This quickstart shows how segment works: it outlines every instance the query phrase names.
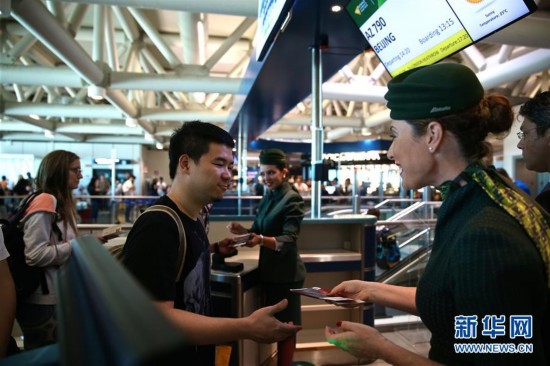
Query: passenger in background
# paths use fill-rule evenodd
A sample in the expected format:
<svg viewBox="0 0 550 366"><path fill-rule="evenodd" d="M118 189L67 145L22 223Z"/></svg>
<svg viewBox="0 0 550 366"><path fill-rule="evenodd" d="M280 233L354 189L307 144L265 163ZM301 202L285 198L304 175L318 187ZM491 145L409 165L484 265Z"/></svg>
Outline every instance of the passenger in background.
<svg viewBox="0 0 550 366"><path fill-rule="evenodd" d="M150 181L146 181L147 193L147 194L151 196L155 196L158 195L157 185L159 174L158 170L154 170L152 179Z"/></svg>
<svg viewBox="0 0 550 366"><path fill-rule="evenodd" d="M350 178L346 178L344 184L342 188L342 191L343 195L351 195L353 190L353 186Z"/></svg>
<svg viewBox="0 0 550 366"><path fill-rule="evenodd" d="M87 189L90 196L92 212L92 223L97 223L98 214L99 210L100 203L98 198L95 197L100 194L99 193L97 182L99 178L94 174L91 178L89 183L88 184Z"/></svg>
<svg viewBox="0 0 550 366"><path fill-rule="evenodd" d="M11 339L12 341L11 335L15 317L16 305L16 299L15 288L7 260L9 256L5 246L2 232L0 229L0 359L4 358L8 354L8 350Z"/></svg>
<svg viewBox="0 0 550 366"><path fill-rule="evenodd" d="M135 195L136 188L134 183L135 181L135 176L129 175L127 179L122 186L123 195L130 197ZM125 199L125 219L126 223L132 223L132 211L134 207L135 203L134 198Z"/></svg>
<svg viewBox="0 0 550 366"><path fill-rule="evenodd" d="M31 187L29 184L28 180L23 177L23 175L19 175L17 183L14 186L12 190L13 194L17 196L25 196L30 193L31 189Z"/></svg>
<svg viewBox="0 0 550 366"><path fill-rule="evenodd" d="M162 212L153 212L139 216L128 236L124 249L124 265L151 294L157 306L185 335L189 344L185 351L187 357L180 362L190 365L214 365L215 350L213 345L243 339L249 339L259 342L272 342L284 339L295 334L300 327L279 322L272 315L286 307L286 301L282 301L274 306L260 309L245 318L223 318L213 317L210 284L211 252L230 254L236 250L228 246L234 240L226 240L210 244L202 222L199 216L202 209L213 201L221 200L232 179L234 139L224 130L212 124L195 121L186 123L172 135L169 147L169 171L173 182L167 195L159 198L154 204L168 206L180 216L186 236L187 248L181 280L176 282L179 241L179 233L175 222Z"/></svg>
<svg viewBox="0 0 550 366"><path fill-rule="evenodd" d="M368 190L370 187L371 183L368 181L363 181L361 184L359 192L360 197L361 196L367 196L368 194Z"/></svg>
<svg viewBox="0 0 550 366"><path fill-rule="evenodd" d="M320 189L320 191L321 197L325 197L324 199L322 198L321 200L323 205L324 204L329 204L333 201L329 198L325 198L331 195L330 194L327 189L326 187L327 187L328 182L321 182Z"/></svg>
<svg viewBox="0 0 550 366"><path fill-rule="evenodd" d="M246 180L246 186L243 186L243 193L246 192L251 195L254 193L254 188L255 182L254 184L254 179L250 177L247 177Z"/></svg>
<svg viewBox="0 0 550 366"><path fill-rule="evenodd" d="M537 95L522 106L519 111L519 115L523 117L523 121L518 136L520 138L517 147L522 150L522 154L527 169L539 172L550 172L550 90ZM550 180L535 199L550 213Z"/></svg>
<svg viewBox="0 0 550 366"><path fill-rule="evenodd" d="M442 63L409 70L389 82L386 97L393 121L390 129L393 139L387 155L400 169L404 189L417 189L427 186L440 187L444 200L438 215L431 255L417 287L405 287L375 282L347 281L336 286L328 295L340 295L398 309L413 314L418 314L431 333L431 347L428 359L392 343L373 328L366 325L344 321L335 329L327 327L325 333L328 341L359 357L378 358L395 365L424 365L435 364L460 365L549 365L550 356L550 218L535 201L509 188L511 184L479 161L487 153L484 141L489 133L499 134L508 132L514 119L510 103L501 95L484 96L484 90L474 73L465 66L453 63ZM455 347L465 343L472 347L481 344L497 347L503 343L520 350L520 344L532 344L532 353L460 353ZM521 325L515 322L516 317L526 319Z"/></svg>
<svg viewBox="0 0 550 366"><path fill-rule="evenodd" d="M8 217L8 212L5 199L4 196L8 195L2 186L0 184L0 219L7 219Z"/></svg>
<svg viewBox="0 0 550 366"><path fill-rule="evenodd" d="M111 188L109 180L107 180L104 174L100 174L98 179L96 181L96 191L97 191L99 195L103 195L103 196L111 194L110 193L110 188ZM110 199L101 198L99 201L100 202L99 206L101 210L108 210L109 208L109 203Z"/></svg>
<svg viewBox="0 0 550 366"><path fill-rule="evenodd" d="M27 172L26 174L28 183L29 191L29 193L35 190L36 189L36 185L35 181L30 172Z"/></svg>
<svg viewBox="0 0 550 366"><path fill-rule="evenodd" d="M41 162L37 172L36 183L37 189L42 191L29 205L21 221L23 227L26 261L29 266L43 267L46 281L45 286L39 286L34 293L24 299L18 299L16 316L24 336L24 349L31 349L56 342L57 321L55 315L56 296L54 284L54 279L59 268L69 259L71 252L71 240L77 236L77 219L76 204L71 191L78 187L82 174L79 156L71 152L62 150L54 150L46 155ZM104 242L103 238L97 238Z"/></svg>
<svg viewBox="0 0 550 366"><path fill-rule="evenodd" d="M391 183L389 182L385 184L387 185L386 186L384 191L384 195L390 196L394 196L399 194L399 191L395 189Z"/></svg>
<svg viewBox="0 0 550 366"><path fill-rule="evenodd" d="M310 194L309 193L309 188L305 182L303 181L303 177L300 175L298 175L295 180L294 185L294 186L296 189L302 196Z"/></svg>
<svg viewBox="0 0 550 366"><path fill-rule="evenodd" d="M12 211L11 204L12 206L12 201L11 197L6 199L2 199L1 203L0 204L0 218L7 218L9 214L8 213ZM11 196L11 192L9 187L9 183L7 177L3 175L1 180L0 183L0 194L4 195L5 196Z"/></svg>
<svg viewBox="0 0 550 366"><path fill-rule="evenodd" d="M305 182L308 188L308 191L311 191L312 182L311 178L307 178Z"/></svg>
<svg viewBox="0 0 550 366"><path fill-rule="evenodd" d="M244 228L241 224L233 222L228 226L231 233L238 235L252 233L246 245L250 247L260 246L259 262L258 266L264 301L264 305L274 305L286 298L289 303L287 309L275 315L281 322L293 322L293 324L301 324L301 305L299 295L289 292L291 288L302 288L306 272L305 267L298 253L297 240L304 215L304 202L301 196L290 183L285 180L288 173L286 158L284 152L278 149L261 150L259 158L260 164L260 173L268 190L258 205L258 212L250 229ZM278 365L291 365L295 346L295 337L278 343Z"/></svg>
<svg viewBox="0 0 550 366"><path fill-rule="evenodd" d="M265 192L265 188L263 183L263 179L260 175L259 177L258 175L256 184L254 186L254 194L257 196L263 196Z"/></svg>
<svg viewBox="0 0 550 366"><path fill-rule="evenodd" d="M338 179L339 178L335 178L331 181L330 186L330 187L334 187L333 193L330 194L334 196L339 196L343 195L343 191Z"/></svg>
<svg viewBox="0 0 550 366"><path fill-rule="evenodd" d="M158 196L163 196L166 194L167 190L167 185L163 177L159 177L157 182L156 185L156 192Z"/></svg>
<svg viewBox="0 0 550 366"><path fill-rule="evenodd" d="M119 195L117 196L123 195L122 182L118 179L116 179L115 182L115 195Z"/></svg>
<svg viewBox="0 0 550 366"><path fill-rule="evenodd" d="M4 175L2 175L0 183L0 187L4 189L4 191L8 192L9 190L9 182L6 176Z"/></svg>

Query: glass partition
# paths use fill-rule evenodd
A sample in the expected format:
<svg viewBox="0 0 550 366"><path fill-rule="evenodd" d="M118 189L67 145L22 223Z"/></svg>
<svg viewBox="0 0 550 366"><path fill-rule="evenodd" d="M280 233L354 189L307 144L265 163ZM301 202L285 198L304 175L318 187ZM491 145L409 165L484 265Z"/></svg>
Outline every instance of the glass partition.
<svg viewBox="0 0 550 366"><path fill-rule="evenodd" d="M383 269L377 265L376 272L376 281L394 285L413 287L417 285L429 258L434 236L437 214L442 202L415 202L408 207L401 210L385 220L377 221L378 228L385 226L394 234L399 248L400 256L399 262L389 268ZM399 311L381 306L375 306L375 316L377 320L377 327L409 327L416 326L420 321L418 317L411 316Z"/></svg>

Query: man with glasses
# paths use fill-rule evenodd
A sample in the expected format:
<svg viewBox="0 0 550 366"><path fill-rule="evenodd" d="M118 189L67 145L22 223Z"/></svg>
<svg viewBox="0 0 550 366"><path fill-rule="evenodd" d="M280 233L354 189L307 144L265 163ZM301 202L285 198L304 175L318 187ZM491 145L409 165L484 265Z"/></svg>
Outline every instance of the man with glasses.
<svg viewBox="0 0 550 366"><path fill-rule="evenodd" d="M550 172L550 90L537 95L526 103L520 108L519 115L523 117L523 121L518 136L520 140L517 146L521 150L527 169L538 172ZM548 182L536 198L536 201L542 205L550 213L550 182Z"/></svg>

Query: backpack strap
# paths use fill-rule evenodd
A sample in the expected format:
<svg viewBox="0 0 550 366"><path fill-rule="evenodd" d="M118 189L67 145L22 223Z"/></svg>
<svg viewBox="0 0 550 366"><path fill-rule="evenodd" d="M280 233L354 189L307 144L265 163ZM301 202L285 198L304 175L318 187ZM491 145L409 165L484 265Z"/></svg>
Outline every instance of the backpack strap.
<svg viewBox="0 0 550 366"><path fill-rule="evenodd" d="M30 204L36 197L42 193L41 189L36 191L30 194L22 200L20 204L17 208L15 213L8 219L11 224L15 224L18 225L20 220L22 219L25 213L25 212L30 205Z"/></svg>
<svg viewBox="0 0 550 366"><path fill-rule="evenodd" d="M142 214L149 212L164 212L171 216L175 222L178 228L179 236L179 243L177 271L176 282L179 282L182 274L186 253L186 237L184 227L182 222L178 214L171 208L167 206L163 205L153 205L146 209Z"/></svg>

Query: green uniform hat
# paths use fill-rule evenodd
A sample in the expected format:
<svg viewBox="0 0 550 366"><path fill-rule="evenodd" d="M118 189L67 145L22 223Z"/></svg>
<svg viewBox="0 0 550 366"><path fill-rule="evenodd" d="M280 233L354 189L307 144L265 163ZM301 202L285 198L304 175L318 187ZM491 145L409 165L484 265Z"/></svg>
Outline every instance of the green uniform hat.
<svg viewBox="0 0 550 366"><path fill-rule="evenodd" d="M259 157L260 164L267 165L286 165L286 158L285 154L282 150L273 148L274 149L266 149L261 151Z"/></svg>
<svg viewBox="0 0 550 366"><path fill-rule="evenodd" d="M479 103L484 95L484 90L474 72L464 65L448 63L443 63L415 68L393 78L388 84L388 91L384 97L388 102L387 107L391 110L390 117L395 120L410 120L440 117L461 112Z"/></svg>

